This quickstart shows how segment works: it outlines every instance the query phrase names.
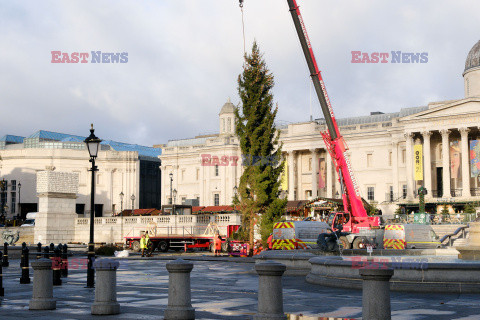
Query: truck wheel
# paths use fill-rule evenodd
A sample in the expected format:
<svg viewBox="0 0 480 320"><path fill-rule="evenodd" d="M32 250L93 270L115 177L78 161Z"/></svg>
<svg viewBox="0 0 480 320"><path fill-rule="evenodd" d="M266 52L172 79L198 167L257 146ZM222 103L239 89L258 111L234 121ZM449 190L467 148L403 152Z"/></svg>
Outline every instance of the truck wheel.
<svg viewBox="0 0 480 320"><path fill-rule="evenodd" d="M353 242L353 249L365 249L365 239L362 237L357 237Z"/></svg>
<svg viewBox="0 0 480 320"><path fill-rule="evenodd" d="M162 252L166 252L168 251L168 247L169 247L167 242L165 241L160 241L158 245L158 250Z"/></svg>
<svg viewBox="0 0 480 320"><path fill-rule="evenodd" d="M339 239L339 240L343 247L343 249L351 249L351 245L348 240L347 237L343 236L342 235Z"/></svg>
<svg viewBox="0 0 480 320"><path fill-rule="evenodd" d="M132 250L135 252L141 251L140 250L140 245L139 241L133 241L131 245Z"/></svg>

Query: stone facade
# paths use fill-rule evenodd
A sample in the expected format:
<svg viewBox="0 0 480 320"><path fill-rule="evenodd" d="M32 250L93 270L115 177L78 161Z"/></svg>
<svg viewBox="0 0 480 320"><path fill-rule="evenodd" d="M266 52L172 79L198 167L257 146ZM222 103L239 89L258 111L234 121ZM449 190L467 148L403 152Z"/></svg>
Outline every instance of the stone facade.
<svg viewBox="0 0 480 320"><path fill-rule="evenodd" d="M428 189L427 200L432 206L436 203L476 201L480 200L480 183L478 177L470 177L469 141L480 140L480 67L475 63L480 45L476 45L469 54L464 79L466 98L448 101L434 102L422 107L406 108L393 113L372 112L371 116L337 119L342 134L349 148L350 159L364 199L375 203L386 213L393 213L397 204L417 204L416 190L423 185ZM197 198L202 206L231 204L232 197L242 172L240 147L233 131L226 130L225 119L234 116L232 108L224 107L232 103L227 102L220 113L220 134L173 141L166 144L161 157L163 174L162 189L166 191L162 195L163 204L170 201L170 181L168 174L173 173L172 189L177 189L176 203L182 203L183 199ZM283 144L283 155L287 162L286 178L282 187L284 196L291 200L303 200L320 196L329 198L340 197L340 185L335 170L320 133L326 130L325 120L320 119L315 121L295 123L280 127L280 140ZM415 145L422 145L423 155L422 159L423 175L415 181L414 156ZM209 162L202 161L207 156L211 157ZM241 160L234 164L234 157Z"/></svg>

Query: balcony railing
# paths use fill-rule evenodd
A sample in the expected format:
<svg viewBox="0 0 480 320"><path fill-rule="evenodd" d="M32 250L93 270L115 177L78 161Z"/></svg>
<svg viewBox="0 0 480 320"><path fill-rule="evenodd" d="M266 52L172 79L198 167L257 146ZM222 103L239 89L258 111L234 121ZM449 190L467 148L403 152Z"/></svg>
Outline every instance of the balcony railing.
<svg viewBox="0 0 480 320"><path fill-rule="evenodd" d="M430 214L426 213L426 224L466 224L472 222L476 219L476 213L469 213L447 214ZM396 214L387 216L388 215L381 216L383 220L386 224L393 223L414 223L414 214Z"/></svg>

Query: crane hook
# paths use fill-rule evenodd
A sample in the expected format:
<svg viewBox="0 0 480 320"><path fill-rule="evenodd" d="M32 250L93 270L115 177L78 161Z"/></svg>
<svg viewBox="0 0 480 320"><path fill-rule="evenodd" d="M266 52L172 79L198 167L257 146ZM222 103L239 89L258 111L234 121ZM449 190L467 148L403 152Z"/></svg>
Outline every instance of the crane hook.
<svg viewBox="0 0 480 320"><path fill-rule="evenodd" d="M239 0L239 4L240 8L243 8L243 1L245 0Z"/></svg>

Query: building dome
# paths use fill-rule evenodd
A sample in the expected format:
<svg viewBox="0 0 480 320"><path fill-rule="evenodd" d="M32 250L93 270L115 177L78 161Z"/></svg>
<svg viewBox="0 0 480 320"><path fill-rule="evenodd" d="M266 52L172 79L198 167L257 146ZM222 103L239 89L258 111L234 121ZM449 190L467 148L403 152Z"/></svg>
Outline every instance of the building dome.
<svg viewBox="0 0 480 320"><path fill-rule="evenodd" d="M233 103L231 103L230 98L228 100L223 106L221 110L219 115L225 114L228 113L234 113L235 107Z"/></svg>
<svg viewBox="0 0 480 320"><path fill-rule="evenodd" d="M480 41L478 41L472 48L468 54L465 64L465 72L469 69L480 67Z"/></svg>

